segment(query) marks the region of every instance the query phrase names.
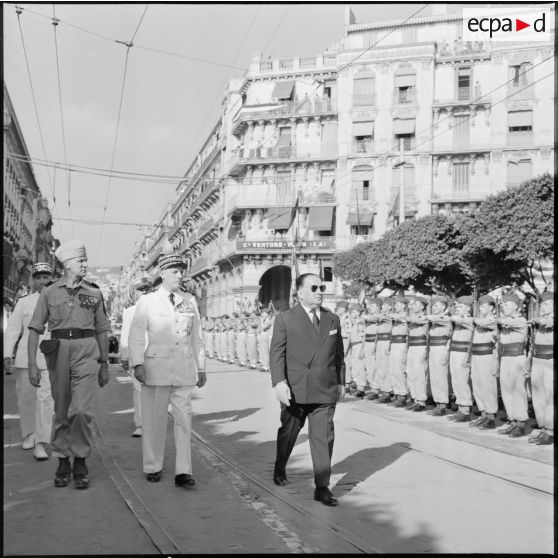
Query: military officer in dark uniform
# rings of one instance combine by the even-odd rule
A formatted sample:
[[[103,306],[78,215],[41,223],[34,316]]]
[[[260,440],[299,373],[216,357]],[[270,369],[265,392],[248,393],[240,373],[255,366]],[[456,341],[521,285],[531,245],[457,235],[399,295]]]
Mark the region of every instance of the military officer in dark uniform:
[[[87,269],[87,258],[84,243],[73,240],[60,245],[54,254],[64,264],[64,276],[42,290],[29,326],[28,361],[30,383],[38,387],[40,383],[40,374],[36,357],[40,334],[44,332],[46,322],[51,333],[51,340],[42,340],[40,349],[44,353],[49,374],[54,405],[54,416],[51,446],[53,456],[60,458],[55,477],[55,487],[66,487],[73,474],[75,488],[87,488],[89,484],[88,473],[85,460],[90,455],[92,442],[93,396],[95,381],[102,387],[109,382],[108,357],[108,333],[111,329],[105,310],[101,291],[98,286],[85,280]],[[73,465],[69,462],[73,456]]]

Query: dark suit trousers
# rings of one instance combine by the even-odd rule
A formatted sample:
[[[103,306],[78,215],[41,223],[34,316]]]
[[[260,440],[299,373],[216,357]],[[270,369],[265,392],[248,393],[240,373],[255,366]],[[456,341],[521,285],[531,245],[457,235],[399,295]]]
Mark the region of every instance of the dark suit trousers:
[[[333,419],[336,407],[335,403],[317,404],[297,404],[291,402],[290,406],[281,405],[281,426],[278,431],[277,442],[277,451],[275,465],[275,475],[281,475],[285,474],[287,462],[295,445],[297,437],[308,416],[308,423],[309,439],[316,487],[328,487],[331,473],[331,462],[334,440],[334,424]]]

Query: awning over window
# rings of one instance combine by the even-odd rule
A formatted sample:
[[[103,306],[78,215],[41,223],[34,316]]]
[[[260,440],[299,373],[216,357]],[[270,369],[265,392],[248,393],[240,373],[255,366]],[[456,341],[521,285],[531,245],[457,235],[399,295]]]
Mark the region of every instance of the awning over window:
[[[334,206],[312,206],[309,210],[308,228],[312,230],[324,231],[328,231],[332,229]]]
[[[416,82],[416,74],[408,74],[404,75],[395,75],[395,87],[408,87],[415,86]]]
[[[363,122],[353,122],[353,137],[362,136],[373,136],[374,125],[374,121],[367,121]]]
[[[268,209],[268,229],[288,229],[291,225],[293,209],[292,207],[276,207]]]
[[[352,225],[371,226],[373,221],[374,216],[373,212],[368,211],[360,210],[360,212],[349,212],[347,220],[347,225]]]
[[[407,134],[415,134],[415,119],[395,119],[393,123],[394,127],[394,135]]]
[[[508,113],[508,127],[517,127],[532,126],[532,111],[514,111]]]
[[[295,83],[295,81],[284,81],[276,83],[275,87],[272,94],[272,98],[281,99],[290,99]]]

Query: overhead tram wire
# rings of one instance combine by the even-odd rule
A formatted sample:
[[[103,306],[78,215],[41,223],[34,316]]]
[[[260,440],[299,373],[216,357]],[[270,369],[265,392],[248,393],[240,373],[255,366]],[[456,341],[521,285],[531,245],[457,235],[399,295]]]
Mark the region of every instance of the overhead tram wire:
[[[134,44],[136,48],[157,53],[189,60],[196,62],[224,67],[232,69],[244,71],[244,67],[231,66],[221,62],[188,55],[142,45]],[[76,25],[63,20],[59,19],[59,23],[104,40],[111,43],[120,43],[122,42],[101,34]],[[19,8],[39,17],[47,19],[51,19],[50,17],[27,8]]]
[[[22,45],[26,66],[33,102],[39,135],[43,152],[43,156],[47,159],[46,150],[42,131],[36,99],[33,86],[30,68],[21,22],[21,14],[23,10],[21,7],[16,5],[15,8]],[[46,170],[50,189],[53,200],[52,213],[54,217],[56,208],[56,200],[50,172]]]
[[[128,64],[130,49],[133,45],[133,41],[135,38],[143,20],[149,5],[146,4],[144,11],[133,35],[129,43],[120,42],[126,46],[126,53],[125,58],[122,84],[118,112],[115,139],[113,147],[110,169],[112,173],[115,157],[118,139],[121,116],[124,95]],[[112,174],[110,175],[105,198],[103,213],[103,224],[105,220],[112,181]],[[96,259],[98,262],[99,253],[102,240],[104,227],[101,226],[96,254]]]
[[[59,55],[57,35],[57,29],[58,21],[56,18],[54,3],[52,6],[53,16],[52,21],[54,36],[55,50],[58,86],[58,93],[60,113],[64,162],[67,167],[67,155],[65,131],[62,99],[61,86],[60,70]],[[71,199],[71,171],[67,170],[67,177],[68,184],[67,193],[67,201],[70,218],[72,218]],[[73,235],[75,239],[75,229],[72,221],[71,226]]]

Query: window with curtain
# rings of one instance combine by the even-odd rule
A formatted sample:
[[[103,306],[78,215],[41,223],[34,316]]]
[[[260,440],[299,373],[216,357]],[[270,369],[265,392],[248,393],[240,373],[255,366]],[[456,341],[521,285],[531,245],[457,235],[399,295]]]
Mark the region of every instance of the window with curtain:
[[[351,200],[354,202],[369,202],[374,200],[373,183],[373,168],[369,166],[360,166],[354,168],[352,172],[352,181]]]
[[[470,100],[471,96],[471,68],[459,68],[457,71],[457,98],[459,101],[466,100]]]
[[[325,169],[321,171],[321,186],[323,190],[333,191],[335,179],[335,169]]]
[[[394,168],[392,171],[392,183],[391,198],[395,199],[400,190],[401,179],[404,179],[404,203],[410,203],[416,201],[415,169],[413,165],[409,163],[402,165],[403,172],[400,167]]]
[[[508,112],[508,145],[512,146],[527,145],[531,144],[533,141],[533,111],[528,110],[526,111],[512,111]]]
[[[470,114],[458,114],[453,116],[453,139],[454,147],[459,148],[468,148],[470,143]]]
[[[469,168],[470,164],[467,162],[460,162],[458,163],[453,163],[452,173],[453,183],[453,194],[458,197],[468,195],[469,191]]]
[[[507,170],[507,183],[509,187],[517,186],[530,179],[533,177],[532,161],[528,159],[516,161],[508,161]]]
[[[375,99],[375,78],[371,76],[366,77],[357,77],[354,79],[353,90],[353,106],[361,106],[374,105]]]

